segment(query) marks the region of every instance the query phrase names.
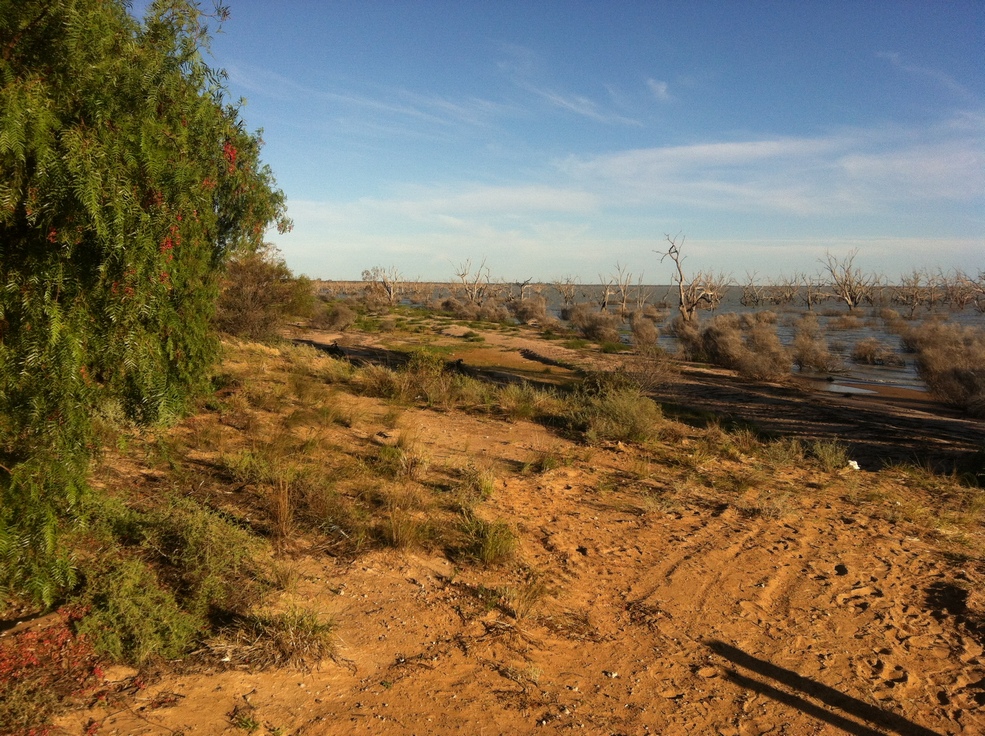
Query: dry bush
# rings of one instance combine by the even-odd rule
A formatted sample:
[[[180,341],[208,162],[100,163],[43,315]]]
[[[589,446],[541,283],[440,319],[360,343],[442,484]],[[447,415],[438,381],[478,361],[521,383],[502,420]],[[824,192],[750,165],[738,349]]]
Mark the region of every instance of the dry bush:
[[[521,323],[527,323],[531,322],[544,323],[550,321],[547,311],[547,301],[540,295],[510,303],[510,309],[515,319]]]
[[[762,311],[742,313],[739,317],[741,326],[745,329],[748,329],[759,323],[770,324],[776,324],[778,320],[777,314],[770,310],[764,310]]]
[[[476,319],[478,308],[470,303],[464,303],[453,297],[449,297],[440,302],[440,309],[460,319],[472,320]]]
[[[509,322],[511,318],[509,311],[503,306],[494,300],[490,299],[483,303],[476,313],[476,319],[488,322],[495,322],[500,323]]]
[[[905,347],[916,352],[916,366],[919,374],[933,394],[946,403],[963,409],[973,416],[985,417],[985,329],[938,322],[929,322],[908,330],[903,336],[903,343]]]
[[[638,355],[627,359],[625,366],[625,374],[630,381],[642,391],[647,392],[674,382],[680,376],[680,368],[677,362],[664,350],[655,344],[644,349],[638,349]]]
[[[652,349],[656,346],[659,336],[659,330],[652,320],[643,316],[638,312],[633,314],[630,322],[634,344],[639,351],[644,351]]]
[[[816,316],[812,313],[808,313],[795,323],[795,334],[792,347],[792,357],[795,365],[802,371],[806,369],[822,372],[830,372],[836,370],[840,367],[840,361],[830,353],[821,327]]]
[[[714,316],[701,332],[701,354],[708,362],[727,368],[736,368],[745,350],[740,319],[736,314],[729,313]]]
[[[590,305],[581,302],[566,310],[567,318],[576,329],[587,339],[600,343],[618,343],[620,338],[618,328],[619,321],[617,316],[606,312],[597,311]]]
[[[743,376],[757,380],[777,380],[789,374],[791,363],[790,356],[780,342],[774,326],[767,321],[751,320],[749,328],[743,329],[743,320],[734,313],[715,316],[701,333],[701,350],[704,357],[711,363],[736,370]]]
[[[893,366],[902,367],[906,362],[889,346],[875,338],[867,338],[856,343],[852,352],[852,360],[856,363],[871,365]]]
[[[344,331],[353,325],[357,318],[357,313],[347,305],[340,302],[323,303],[316,311],[309,324],[316,329],[339,331]]]
[[[242,618],[207,643],[208,650],[225,661],[256,668],[264,668],[285,666],[306,671],[335,652],[334,634],[335,624],[331,621],[320,621],[316,612],[299,608],[292,608],[281,614],[251,614]]]
[[[677,337],[679,342],[679,358],[686,360],[700,360],[703,356],[700,324],[696,321],[686,321],[679,315],[672,320],[670,327],[671,333]]]
[[[831,330],[849,330],[860,329],[864,323],[859,317],[853,314],[840,314],[827,322],[827,328]]]

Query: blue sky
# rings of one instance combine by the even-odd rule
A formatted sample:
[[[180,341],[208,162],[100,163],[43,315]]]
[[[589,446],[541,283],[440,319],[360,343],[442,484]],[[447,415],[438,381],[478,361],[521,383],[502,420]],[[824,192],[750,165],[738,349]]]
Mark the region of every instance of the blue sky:
[[[294,232],[271,236],[295,271],[319,278],[352,279],[371,266],[395,266],[411,279],[450,280],[461,261],[486,262],[494,279],[548,279],[569,275],[591,282],[621,264],[650,282],[669,282],[670,266],[656,255],[667,233],[685,235],[688,268],[767,276],[819,270],[818,258],[859,248],[858,264],[894,277],[914,267],[981,269],[985,258],[985,3],[859,0],[851,2],[551,2],[547,0],[424,2],[227,0],[232,14],[213,43],[214,64],[228,70],[231,95],[248,99],[243,113],[249,128],[264,128],[265,156],[287,196]]]

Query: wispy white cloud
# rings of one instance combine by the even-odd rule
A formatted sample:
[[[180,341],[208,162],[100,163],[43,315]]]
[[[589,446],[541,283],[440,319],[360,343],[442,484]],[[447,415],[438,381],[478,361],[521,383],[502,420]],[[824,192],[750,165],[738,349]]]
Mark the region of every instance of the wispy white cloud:
[[[892,66],[907,73],[929,79],[954,94],[968,100],[975,100],[974,95],[950,75],[939,69],[911,63],[905,60],[899,52],[878,52],[875,56],[889,61]]]
[[[306,84],[269,70],[242,64],[228,66],[229,79],[240,88],[276,100],[295,102],[299,97],[328,106],[336,119],[356,119],[359,115],[368,121],[370,130],[374,125],[389,131],[405,129],[409,123],[437,128],[450,128],[454,126],[486,126],[499,117],[515,113],[508,105],[473,96],[460,100],[452,100],[435,94],[422,94],[412,90],[397,88],[377,88],[370,94],[352,92],[330,82],[320,85]]]
[[[674,100],[669,90],[669,84],[665,81],[661,81],[650,78],[646,82],[648,87],[656,99],[662,102],[668,102]]]
[[[559,170],[586,189],[617,201],[637,203],[670,203],[710,210],[814,216],[883,211],[900,203],[939,200],[966,202],[985,196],[985,155],[979,138],[972,134],[932,140],[913,139],[912,132],[882,133],[848,131],[840,134],[813,138],[783,138],[638,149],[599,156],[571,156],[556,163]]]
[[[502,57],[496,65],[516,87],[557,109],[603,123],[633,126],[643,126],[641,121],[618,113],[603,106],[600,102],[587,96],[560,90],[556,84],[548,80],[550,76],[540,55],[528,48],[515,44],[500,44]],[[612,88],[608,87],[606,92],[612,97]]]

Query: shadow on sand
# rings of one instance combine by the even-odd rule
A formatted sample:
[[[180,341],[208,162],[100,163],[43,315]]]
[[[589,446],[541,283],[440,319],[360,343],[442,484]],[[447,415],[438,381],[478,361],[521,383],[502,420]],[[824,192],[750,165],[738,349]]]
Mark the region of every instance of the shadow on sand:
[[[752,656],[733,646],[717,640],[704,641],[709,649],[733,663],[758,675],[763,679],[750,677],[730,668],[726,669],[726,678],[740,687],[759,693],[856,736],[886,736],[887,732],[905,736],[941,736],[894,713],[886,711],[791,671]],[[790,691],[797,691],[823,704],[819,705]],[[786,687],[781,689],[763,680],[771,680]],[[870,726],[858,721],[866,721]]]

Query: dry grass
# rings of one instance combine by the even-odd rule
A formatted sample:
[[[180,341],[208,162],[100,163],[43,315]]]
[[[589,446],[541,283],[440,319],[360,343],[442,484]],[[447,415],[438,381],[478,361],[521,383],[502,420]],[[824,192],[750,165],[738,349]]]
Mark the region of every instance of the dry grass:
[[[251,614],[237,621],[234,626],[228,627],[207,643],[208,650],[216,658],[233,665],[246,665],[252,668],[261,669],[286,666],[294,669],[307,670],[335,653],[335,622],[321,620],[316,612],[292,606],[288,611],[278,614]]]

